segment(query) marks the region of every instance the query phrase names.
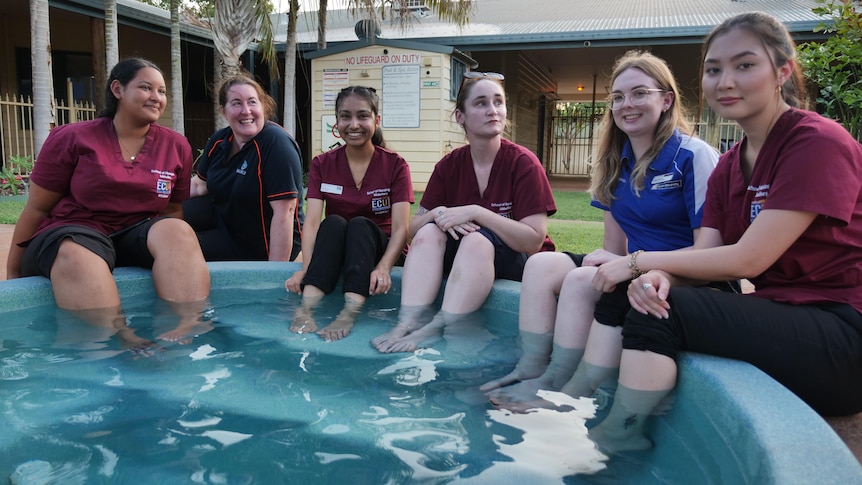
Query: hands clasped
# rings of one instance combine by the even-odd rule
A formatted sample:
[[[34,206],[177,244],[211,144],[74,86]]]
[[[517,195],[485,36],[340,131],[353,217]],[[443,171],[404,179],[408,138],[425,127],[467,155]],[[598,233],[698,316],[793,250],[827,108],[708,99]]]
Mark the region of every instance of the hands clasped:
[[[661,319],[667,319],[669,316],[668,312],[670,305],[666,300],[671,286],[670,281],[665,272],[657,270],[653,270],[633,280],[629,286],[627,292],[628,297],[633,309],[643,314],[648,314]]]
[[[432,211],[434,217],[434,221],[440,230],[449,234],[456,240],[463,236],[478,230],[481,227],[473,222],[472,206],[450,207],[439,206]]]

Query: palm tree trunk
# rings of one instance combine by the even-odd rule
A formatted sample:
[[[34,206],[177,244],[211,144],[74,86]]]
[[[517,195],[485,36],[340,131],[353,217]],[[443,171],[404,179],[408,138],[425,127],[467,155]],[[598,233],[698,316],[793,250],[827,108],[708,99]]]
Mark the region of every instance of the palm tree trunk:
[[[107,75],[109,76],[112,69],[119,61],[118,31],[117,14],[117,0],[105,0],[105,28],[106,50],[106,59]]]
[[[171,14],[171,100],[172,125],[173,129],[184,135],[183,79],[182,72],[182,57],[180,33],[179,10],[181,0],[171,0],[170,6]]]
[[[36,161],[39,153],[55,121],[55,113],[50,36],[49,9],[48,0],[30,0],[32,78],[34,145],[33,160]]]
[[[291,135],[295,134],[295,118],[296,66],[297,44],[297,21],[299,6],[299,0],[290,0],[287,42],[285,48],[284,102],[284,109],[283,126]]]
[[[318,21],[318,35],[317,46],[318,50],[325,50],[327,45],[326,38],[327,5],[328,0],[319,0]]]

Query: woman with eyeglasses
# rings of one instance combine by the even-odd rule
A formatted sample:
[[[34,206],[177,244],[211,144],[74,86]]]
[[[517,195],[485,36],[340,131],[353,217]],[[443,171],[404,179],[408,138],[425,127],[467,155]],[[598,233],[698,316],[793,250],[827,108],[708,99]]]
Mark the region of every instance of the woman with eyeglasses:
[[[767,14],[754,12],[726,19],[706,37],[703,47],[702,89],[706,100],[718,116],[738,122],[746,136],[723,155],[710,180],[701,228],[692,250],[673,252],[637,252],[627,261],[613,261],[599,268],[593,284],[598,291],[626,285],[632,308],[625,318],[619,385],[608,417],[589,434],[606,451],[649,448],[652,444],[643,434],[646,418],[676,384],[678,352],[689,351],[748,361],[778,381],[823,415],[840,415],[862,412],[862,267],[862,147],[842,126],[817,114],[798,108],[804,89],[793,40],[782,23]],[[689,286],[692,281],[749,278],[756,289],[752,294],[729,294]]]
[[[458,322],[478,310],[487,297],[496,277],[520,281],[527,257],[535,252],[555,249],[547,233],[547,220],[556,210],[549,182],[541,164],[531,151],[502,138],[507,112],[501,74],[470,72],[464,79],[456,100],[455,119],[465,130],[468,144],[449,153],[435,166],[420,205],[410,224],[412,243],[403,271],[401,307],[398,324],[391,331],[372,340],[372,344],[381,352],[398,352],[413,351],[427,339],[436,337],[445,326]],[[448,275],[441,310],[434,315],[431,306],[437,296],[444,275]]]
[[[591,181],[592,205],[604,211],[604,247],[584,256],[567,253],[542,253],[534,255],[527,262],[520,299],[519,326],[523,354],[513,371],[480,387],[495,404],[512,408],[542,404],[535,395],[539,389],[561,391],[574,397],[589,396],[604,382],[614,385],[621,349],[621,326],[629,306],[624,285],[604,292],[593,289],[591,280],[600,266],[614,260],[626,261],[638,250],[667,251],[691,246],[699,229],[708,179],[718,159],[718,151],[692,135],[692,128],[685,117],[677,83],[665,61],[649,53],[631,51],[618,59],[611,77],[612,91],[608,100],[598,155],[593,163]]]
[[[295,312],[290,330],[299,333],[315,332],[327,341],[339,340],[349,335],[354,325],[356,316],[369,296],[387,293],[392,288],[391,267],[403,263],[403,252],[407,243],[410,206],[414,200],[409,165],[399,154],[386,149],[380,128],[379,99],[374,89],[362,86],[351,86],[341,90],[336,98],[336,127],[344,145],[313,158],[309,172],[306,219],[302,234],[302,268],[287,279],[285,286],[289,292],[302,294],[301,304]],[[313,309],[325,295],[334,291],[338,280],[343,276],[344,307],[333,322],[319,330],[313,316]]]

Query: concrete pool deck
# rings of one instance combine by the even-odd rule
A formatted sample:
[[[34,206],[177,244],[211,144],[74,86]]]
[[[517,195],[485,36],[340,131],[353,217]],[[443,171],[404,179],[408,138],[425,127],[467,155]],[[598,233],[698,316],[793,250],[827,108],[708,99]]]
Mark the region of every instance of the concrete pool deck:
[[[844,442],[857,459],[862,463],[862,413],[854,415],[835,418],[826,418],[826,421]],[[14,226],[10,225],[0,225],[0,280],[6,280],[6,268],[5,263],[10,245]]]

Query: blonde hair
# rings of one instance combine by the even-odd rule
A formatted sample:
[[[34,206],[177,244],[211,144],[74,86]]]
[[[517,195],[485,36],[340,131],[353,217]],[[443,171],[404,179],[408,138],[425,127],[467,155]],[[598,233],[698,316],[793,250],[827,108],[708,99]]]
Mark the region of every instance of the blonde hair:
[[[661,114],[656,125],[653,144],[640,159],[636,161],[632,174],[632,187],[638,197],[644,187],[646,174],[650,164],[673,134],[675,128],[686,134],[692,134],[691,124],[687,121],[681,102],[681,96],[675,79],[670,69],[665,61],[651,53],[638,51],[629,51],[616,61],[611,78],[611,84],[625,71],[632,68],[639,69],[655,81],[658,88],[674,94],[670,107]],[[599,144],[599,154],[591,163],[591,179],[590,192],[595,199],[607,206],[615,199],[614,194],[622,169],[622,151],[629,137],[615,123],[612,112],[607,109],[602,124],[603,128]]]

